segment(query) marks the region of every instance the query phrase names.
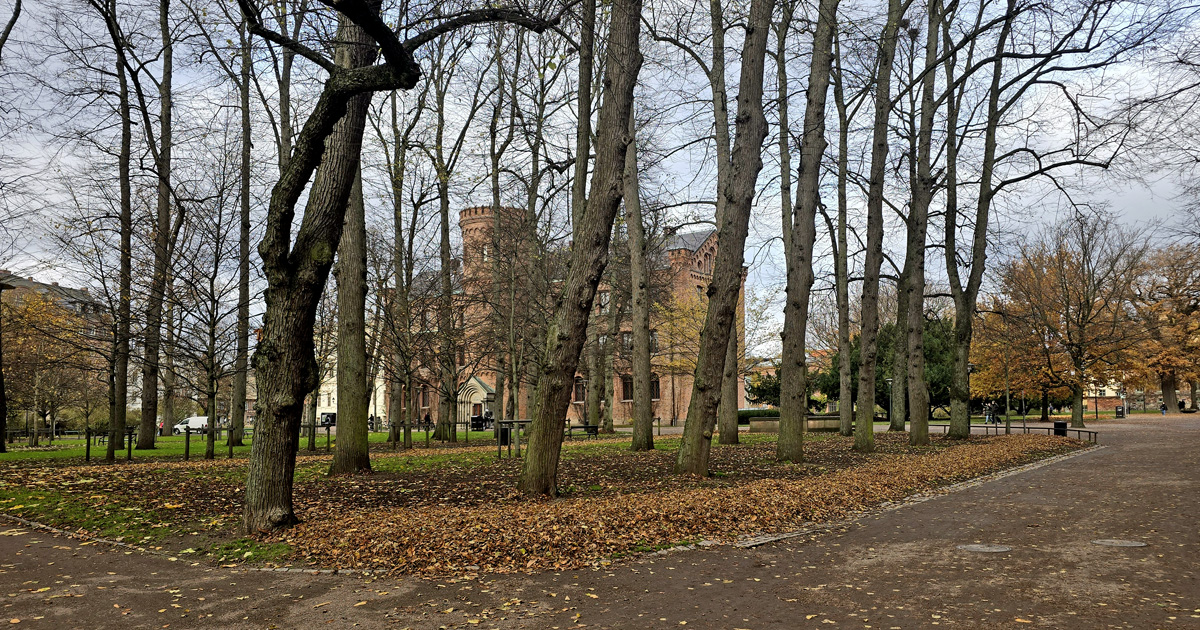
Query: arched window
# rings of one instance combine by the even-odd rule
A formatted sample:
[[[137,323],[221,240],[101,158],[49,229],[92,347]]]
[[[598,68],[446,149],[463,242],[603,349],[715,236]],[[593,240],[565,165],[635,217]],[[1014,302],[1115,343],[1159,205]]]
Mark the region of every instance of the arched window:
[[[650,396],[651,400],[660,400],[660,380],[658,374],[652,374],[650,381]]]

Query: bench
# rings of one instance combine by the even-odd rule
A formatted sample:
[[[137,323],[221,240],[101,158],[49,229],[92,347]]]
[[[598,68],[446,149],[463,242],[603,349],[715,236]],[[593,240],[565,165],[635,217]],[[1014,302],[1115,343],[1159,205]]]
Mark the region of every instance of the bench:
[[[598,438],[599,432],[599,426],[595,425],[574,425],[568,424],[566,427],[566,433],[568,438],[573,438],[576,431],[577,432],[582,432],[582,436],[585,438]]]

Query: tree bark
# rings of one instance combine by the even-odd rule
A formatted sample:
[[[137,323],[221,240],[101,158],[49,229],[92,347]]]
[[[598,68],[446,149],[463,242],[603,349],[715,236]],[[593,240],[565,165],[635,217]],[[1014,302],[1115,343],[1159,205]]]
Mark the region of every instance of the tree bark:
[[[581,27],[578,68],[576,150],[572,186],[572,235],[574,241],[579,238],[581,225],[587,204],[587,194],[586,181],[591,153],[591,138],[592,134],[591,121],[593,110],[592,84],[593,80],[595,46],[594,42],[597,4],[596,0],[583,0],[580,7],[581,17]]]
[[[371,471],[368,447],[368,405],[371,397],[368,390],[365,311],[366,305],[366,226],[361,174],[359,169],[355,173],[345,216],[345,222],[338,249],[338,260],[335,272],[338,292],[337,399],[337,439],[329,474],[353,474]]]
[[[250,202],[251,188],[252,131],[250,109],[250,87],[252,68],[250,40],[243,24],[239,30],[242,48],[242,58],[239,88],[242,136],[240,174],[240,199],[238,305],[236,332],[237,336],[232,390],[230,446],[242,446],[245,425],[247,396],[250,308],[250,248],[251,226]]]
[[[126,67],[125,42],[116,22],[117,0],[107,0],[104,18],[115,49],[115,62],[119,88],[118,112],[120,117],[121,135],[118,156],[118,177],[120,208],[119,228],[120,238],[118,297],[112,383],[112,396],[109,420],[109,436],[105,458],[106,462],[115,462],[116,451],[122,441],[126,421],[128,394],[128,368],[130,349],[132,266],[131,251],[132,229],[132,193],[131,180],[132,124],[129,83]]]
[[[700,346],[693,381],[693,392],[675,465],[675,473],[707,476],[709,469],[709,457],[729,336],[734,334],[738,298],[740,294],[745,241],[757,177],[762,167],[762,144],[768,130],[762,104],[766,46],[773,4],[772,0],[752,0],[741,60],[741,73],[739,85],[737,127],[728,182],[718,193],[726,207],[719,211],[718,246],[712,281],[707,292],[709,304],[700,339]]]
[[[649,272],[646,260],[647,248],[646,232],[640,198],[636,138],[636,120],[631,111],[629,127],[630,141],[625,155],[624,188],[623,193],[629,239],[631,286],[632,371],[633,389],[632,413],[633,435],[631,450],[638,451],[653,450],[653,419],[650,387],[651,381],[650,312],[648,292],[649,288]]]
[[[986,117],[984,121],[984,142],[976,204],[970,269],[967,282],[963,285],[958,268],[958,253],[956,243],[957,211],[947,211],[945,225],[945,257],[950,287],[955,306],[954,339],[956,343],[954,369],[951,386],[951,415],[948,435],[953,438],[967,438],[970,434],[969,393],[969,355],[976,301],[985,266],[987,230],[993,193],[993,178],[997,148],[997,131],[1001,118],[1000,95],[1004,87],[1002,82],[1003,58],[1015,14],[1016,0],[1007,0],[1007,17],[998,36],[992,64],[992,80],[988,91]],[[947,168],[947,208],[956,209],[956,172]],[[953,147],[947,154],[947,165],[952,165],[957,156],[957,131],[952,131],[948,147]],[[951,120],[957,125],[957,112]],[[947,61],[947,73],[952,72]]]
[[[890,399],[889,431],[905,432],[908,417],[907,402],[907,376],[909,356],[909,341],[907,333],[907,323],[909,307],[909,278],[913,261],[913,253],[910,248],[913,239],[912,234],[913,229],[910,218],[905,218],[906,228],[906,242],[910,244],[906,249],[905,262],[896,286],[897,294],[897,309],[895,315],[894,342],[892,362],[889,377],[891,381],[888,394]]]
[[[849,436],[853,433],[854,411],[849,303],[848,237],[848,200],[847,187],[849,176],[849,129],[850,117],[845,97],[839,46],[839,54],[834,57],[837,63],[834,86],[835,101],[839,119],[837,171],[837,192],[838,216],[835,249],[835,287],[838,316],[839,434]]]
[[[7,436],[8,400],[4,377],[3,340],[3,291],[11,287],[3,284],[3,279],[0,279],[0,453],[7,453]]]
[[[787,281],[780,376],[781,395],[780,428],[776,457],[779,461],[801,462],[804,458],[803,444],[807,427],[808,410],[806,337],[811,289],[814,280],[813,255],[816,233],[815,221],[820,201],[820,170],[825,148],[826,106],[833,56],[832,45],[837,16],[838,0],[822,0],[818,7],[818,16],[812,49],[805,115],[797,177],[796,207],[783,226],[784,237],[791,240],[787,265]]]
[[[153,230],[154,254],[152,273],[145,313],[142,384],[142,414],[137,445],[137,449],[152,449],[155,445],[159,399],[159,367],[163,300],[171,254],[172,227],[171,215],[172,122],[173,106],[172,84],[173,72],[173,44],[169,18],[170,0],[159,0],[159,24],[162,41],[161,79],[158,83],[160,111],[159,126],[159,145],[156,162],[157,180],[157,195],[156,218]]]
[[[735,313],[733,328],[730,335],[726,350],[720,396],[717,410],[718,424],[718,444],[739,444],[738,423],[738,382],[737,378],[739,373],[738,326],[737,318]]]
[[[626,131],[633,104],[633,92],[642,62],[639,41],[641,0],[614,0],[612,4],[609,41],[605,65],[605,93],[598,120],[595,164],[590,189],[591,195],[574,239],[567,278],[557,303],[556,312],[547,332],[545,352],[535,394],[528,449],[522,468],[519,489],[528,495],[554,495],[557,490],[557,471],[563,433],[563,420],[569,404],[576,367],[597,287],[607,262],[613,222],[621,202],[625,156],[630,139]]]
[[[908,352],[906,371],[911,426],[909,439],[912,446],[929,445],[929,398],[925,373],[925,360],[923,340],[924,324],[925,254],[929,211],[936,185],[932,171],[932,136],[936,108],[934,92],[937,60],[939,48],[940,2],[930,2],[927,12],[928,23],[925,56],[925,71],[922,80],[921,110],[917,141],[916,179],[913,183],[909,221],[910,225],[908,251],[912,260],[906,285],[908,311],[905,315]]]
[[[411,84],[392,73],[376,84],[359,78],[363,75],[343,73],[332,75],[297,141],[297,146],[272,193],[264,239],[259,247],[268,284],[262,339],[252,359],[258,379],[257,423],[246,484],[243,529],[251,534],[283,528],[299,522],[294,511],[292,491],[303,398],[318,385],[313,336],[316,311],[341,233],[345,208],[358,164],[370,91]],[[339,25],[338,64],[343,67],[369,66],[375,59],[375,45],[361,28],[343,16]],[[315,169],[301,226],[290,249],[294,207]]]
[[[882,212],[888,144],[888,123],[890,112],[892,66],[897,42],[897,33],[905,5],[899,0],[889,0],[887,20],[881,35],[876,67],[873,138],[867,207],[867,245],[863,276],[859,381],[854,449],[863,452],[872,452],[874,448],[873,425],[875,409],[875,379],[879,325],[878,297],[880,268],[883,255],[883,219]]]

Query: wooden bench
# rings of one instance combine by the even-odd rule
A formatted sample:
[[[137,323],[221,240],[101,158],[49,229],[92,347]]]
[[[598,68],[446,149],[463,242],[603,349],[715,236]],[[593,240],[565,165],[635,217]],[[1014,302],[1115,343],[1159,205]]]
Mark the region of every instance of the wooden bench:
[[[574,425],[568,424],[566,427],[566,432],[568,439],[573,438],[576,432],[582,432],[582,435],[585,439],[590,438],[594,439],[598,438],[599,432],[599,425]]]

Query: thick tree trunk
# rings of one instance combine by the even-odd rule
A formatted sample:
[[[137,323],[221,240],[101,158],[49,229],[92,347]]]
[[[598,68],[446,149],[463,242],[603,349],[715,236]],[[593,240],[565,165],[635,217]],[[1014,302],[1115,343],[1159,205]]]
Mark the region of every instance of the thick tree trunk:
[[[298,522],[293,505],[293,480],[304,396],[318,385],[313,336],[315,314],[342,230],[343,216],[358,165],[367,108],[370,102],[369,87],[351,90],[331,77],[302,132],[296,149],[273,191],[264,239],[259,248],[268,285],[262,338],[253,357],[258,386],[257,423],[246,484],[243,529],[250,534],[282,528]],[[340,66],[360,67],[374,62],[376,47],[362,29],[343,16],[339,24],[337,60]],[[315,168],[302,224],[290,249],[294,206]]]
[[[1194,410],[1197,409],[1197,397],[1200,392],[1200,382],[1194,381],[1194,380],[1189,383],[1190,387],[1190,409]],[[2,385],[1,381],[0,385]]]
[[[368,449],[368,405],[371,397],[368,389],[365,312],[366,304],[366,227],[361,175],[361,170],[355,172],[341,238],[338,248],[338,260],[336,269],[338,313],[337,376],[337,439],[329,474],[352,474],[370,471],[371,467]]]
[[[928,214],[936,183],[932,174],[932,137],[936,105],[934,92],[937,60],[939,48],[940,4],[931,2],[927,14],[928,21],[925,57],[925,72],[922,82],[921,110],[917,144],[916,178],[912,186],[912,200],[909,219],[909,240],[907,247],[911,261],[906,287],[907,299],[907,312],[903,317],[908,349],[906,370],[907,390],[911,422],[910,445],[927,445],[929,441],[929,398],[925,372],[925,360],[923,340],[924,326],[925,252],[928,227]]]
[[[1167,408],[1167,413],[1178,413],[1179,409],[1179,402],[1177,394],[1178,384],[1177,374],[1172,370],[1171,372],[1163,372],[1159,374],[1160,380],[1162,399]]]
[[[215,459],[215,449],[216,435],[218,428],[219,417],[217,413],[215,382],[210,373],[208,384],[208,393],[206,397],[206,402],[207,424],[205,435],[205,453],[204,458],[207,460]]]
[[[649,283],[649,271],[646,259],[647,240],[640,198],[636,138],[636,123],[631,111],[629,129],[630,141],[625,155],[624,186],[623,192],[629,238],[631,286],[632,370],[633,390],[632,413],[633,435],[631,450],[637,451],[653,450],[653,419],[650,387],[651,379],[651,369]]]
[[[707,292],[709,304],[700,338],[700,347],[693,379],[693,390],[683,434],[675,465],[675,473],[707,476],[709,469],[709,457],[729,336],[735,333],[737,306],[741,285],[744,248],[757,177],[762,167],[762,144],[768,130],[762,104],[766,46],[773,4],[772,0],[752,0],[741,60],[736,138],[731,154],[732,167],[726,184],[719,192],[725,208],[719,211],[718,246],[712,281]]]
[[[861,303],[860,363],[854,449],[863,452],[874,451],[873,423],[875,411],[875,379],[879,325],[878,293],[880,268],[883,255],[883,219],[882,212],[888,144],[888,123],[890,112],[892,66],[897,42],[897,33],[906,5],[899,0],[889,0],[887,21],[881,35],[876,68],[873,138],[867,206],[867,242]]]
[[[641,0],[614,0],[612,4],[609,42],[605,64],[605,94],[598,121],[595,165],[590,188],[591,195],[576,233],[567,278],[557,303],[556,314],[547,331],[545,353],[535,395],[528,450],[523,463],[519,489],[526,494],[553,495],[557,489],[557,471],[563,433],[563,420],[569,404],[576,367],[597,287],[607,262],[613,222],[618,211],[623,190],[623,173],[626,152],[630,139],[626,131],[633,104],[633,92],[642,62],[639,41]]]
[[[230,444],[235,447],[243,445],[247,400],[250,288],[250,248],[251,226],[250,206],[251,184],[252,134],[250,104],[250,87],[252,67],[250,41],[243,25],[239,32],[242,38],[242,60],[239,87],[242,137],[240,175],[239,258],[237,333],[232,391]]]
[[[982,155],[974,221],[969,274],[964,286],[959,269],[959,254],[956,243],[957,229],[957,210],[946,213],[944,250],[949,283],[955,306],[955,322],[954,339],[957,344],[951,390],[951,415],[948,435],[954,438],[967,438],[970,434],[968,374],[969,358],[977,296],[986,262],[987,232],[991,203],[994,192],[992,180],[996,161],[998,127],[1002,117],[1000,98],[1003,88],[1003,59],[1015,12],[1016,0],[1008,0],[1006,18],[998,37],[992,63],[992,77],[988,93]],[[947,208],[957,208],[957,179],[955,161],[957,157],[957,139],[952,137],[948,143],[947,160]],[[957,113],[952,105],[948,112],[948,128],[954,130],[957,125]],[[946,61],[947,77],[953,74],[951,63]]]
[[[172,90],[173,66],[173,42],[169,20],[170,0],[160,0],[159,23],[162,40],[162,75],[158,83],[160,112],[159,123],[159,144],[156,163],[157,177],[157,196],[156,219],[153,230],[154,254],[152,274],[145,312],[142,383],[142,414],[137,445],[137,449],[152,449],[155,445],[159,404],[159,368],[163,301],[171,255],[171,206],[172,128],[173,101]]]
[[[790,239],[787,266],[787,295],[784,311],[783,347],[780,375],[781,394],[780,429],[776,458],[780,461],[800,462],[804,460],[803,444],[807,427],[808,411],[806,337],[811,289],[814,280],[813,256],[816,234],[816,216],[820,202],[819,188],[821,163],[825,149],[826,106],[833,56],[832,46],[839,0],[822,0],[819,5],[807,91],[806,106],[797,177],[796,206],[792,216],[786,216],[783,228],[784,238]]]
[[[1084,419],[1084,387],[1080,384],[1072,385],[1072,401],[1071,424],[1072,428],[1085,428]],[[1177,407],[1172,411],[1177,413]]]

